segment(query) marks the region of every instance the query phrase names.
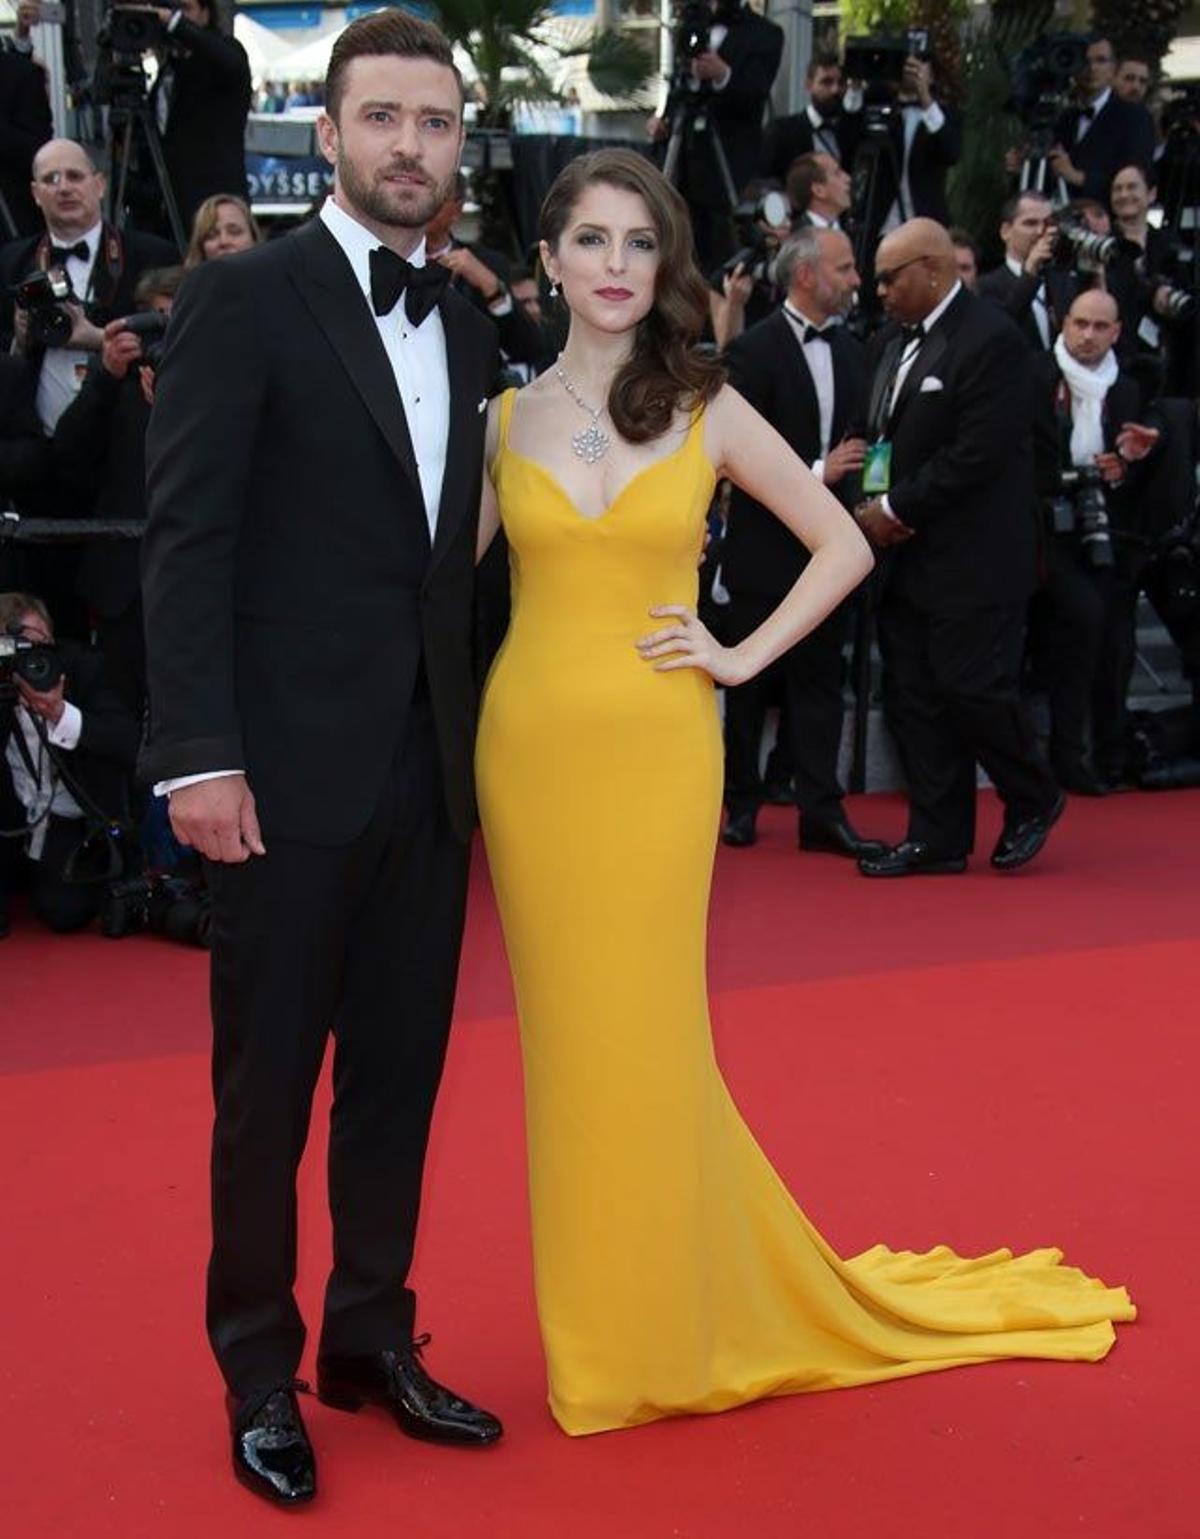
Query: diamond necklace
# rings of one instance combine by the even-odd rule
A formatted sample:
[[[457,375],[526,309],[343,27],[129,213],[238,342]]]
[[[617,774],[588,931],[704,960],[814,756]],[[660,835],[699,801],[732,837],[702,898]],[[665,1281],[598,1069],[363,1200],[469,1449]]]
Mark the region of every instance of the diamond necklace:
[[[589,414],[592,420],[589,426],[572,436],[572,444],[575,455],[589,464],[594,464],[602,458],[610,446],[611,438],[599,425],[599,419],[604,408],[592,408],[581,396],[562,368],[560,359],[556,362],[554,371],[569,397],[582,409]]]

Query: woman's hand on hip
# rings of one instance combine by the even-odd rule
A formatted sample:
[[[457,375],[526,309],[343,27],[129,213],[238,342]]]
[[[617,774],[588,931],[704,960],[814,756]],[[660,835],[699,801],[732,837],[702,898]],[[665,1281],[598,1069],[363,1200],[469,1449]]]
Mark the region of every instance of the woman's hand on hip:
[[[653,607],[649,612],[652,617],[670,621],[666,625],[639,639],[636,645],[642,658],[653,664],[655,671],[670,671],[682,668],[698,668],[708,673],[717,684],[733,686],[744,682],[753,675],[738,650],[721,646],[690,609],[676,604]]]

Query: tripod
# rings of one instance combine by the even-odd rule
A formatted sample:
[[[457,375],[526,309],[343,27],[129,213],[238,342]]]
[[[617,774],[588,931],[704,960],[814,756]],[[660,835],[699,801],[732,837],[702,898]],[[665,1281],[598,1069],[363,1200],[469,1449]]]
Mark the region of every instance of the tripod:
[[[860,326],[870,327],[877,313],[877,297],[874,290],[874,254],[887,210],[878,208],[880,190],[890,185],[899,198],[901,185],[901,173],[895,145],[888,131],[888,119],[881,118],[868,122],[866,133],[856,151],[852,175],[853,200],[850,216],[855,266],[862,279],[859,308]]]
[[[687,84],[688,74],[684,65],[672,82],[664,115],[670,126],[663,171],[668,180],[686,195],[689,190],[681,178],[681,161],[686,139],[693,142],[701,135],[711,144],[724,200],[723,215],[728,228],[727,236],[732,234],[732,215],[740,203],[719,129],[709,120],[707,105],[711,95],[706,87],[698,91],[689,90]],[[699,205],[692,208],[698,251],[704,266],[716,256],[723,258],[732,249],[728,237],[723,243],[727,249],[721,253],[700,249],[708,243],[703,239]]]
[[[172,237],[181,253],[186,249],[187,240],[175,195],[172,188],[153,108],[147,96],[145,77],[139,60],[136,69],[116,84],[109,109],[109,123],[113,139],[113,189],[110,208],[112,221],[116,228],[123,229],[127,218],[126,190],[136,142],[140,142],[148,154]]]

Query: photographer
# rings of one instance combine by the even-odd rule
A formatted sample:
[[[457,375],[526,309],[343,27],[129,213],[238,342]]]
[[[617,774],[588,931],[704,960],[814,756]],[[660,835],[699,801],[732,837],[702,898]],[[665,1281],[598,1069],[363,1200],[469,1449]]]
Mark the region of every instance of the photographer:
[[[762,162],[764,174],[782,183],[788,177],[791,167],[799,157],[819,153],[829,156],[845,170],[851,169],[862,130],[861,114],[844,111],[845,86],[841,65],[835,53],[816,53],[810,58],[805,77],[809,101],[803,112],[774,119],[765,133]]]
[[[979,279],[978,294],[1006,310],[1033,349],[1044,352],[1052,347],[1067,309],[1081,285],[1075,270],[1064,270],[1054,263],[1058,233],[1049,196],[1031,189],[1008,198],[1002,211],[1000,233],[1005,249],[1005,262]]]
[[[946,189],[947,172],[959,161],[962,143],[962,127],[959,115],[936,100],[933,62],[910,54],[904,60],[898,83],[879,82],[867,87],[863,108],[863,144],[860,155],[872,139],[882,142],[872,189],[861,212],[855,210],[857,222],[869,232],[868,245],[881,233],[886,234],[913,217],[927,217],[947,226],[949,217]],[[855,167],[856,183],[862,173]]]
[[[153,394],[154,367],[183,270],[176,268],[144,273],[136,292],[137,315],[108,323],[98,366],[92,368],[77,397],[60,419],[52,442],[60,481],[99,519],[144,521],[146,517],[144,445]],[[140,539],[94,539],[83,547],[76,587],[93,618],[107,677],[129,707],[140,719],[145,699],[145,663],[140,584]]]
[[[244,48],[237,40],[220,32],[216,1],[182,0],[176,10],[156,8],[166,32],[166,45],[150,100],[160,132],[168,175],[185,230],[206,198],[219,193],[246,195],[244,140],[252,93],[250,67]]]
[[[100,674],[99,657],[83,648],[57,650],[49,612],[38,598],[21,593],[3,593],[0,602],[0,672],[0,821],[6,833],[25,828],[25,837],[0,839],[0,936],[8,934],[8,895],[27,880],[35,914],[55,932],[73,931],[87,924],[100,909],[102,878],[121,874],[110,869],[91,871],[91,882],[71,879],[83,864],[83,844],[102,816],[107,826],[126,815],[129,785],[140,736],[139,720],[110,693]],[[32,671],[37,679],[36,687],[25,675]]]
[[[1158,361],[1157,379],[1162,380],[1165,369],[1170,369],[1175,394],[1192,394],[1196,305],[1189,252],[1183,254],[1168,231],[1151,225],[1148,216],[1157,194],[1149,170],[1142,165],[1122,165],[1114,177],[1111,192],[1114,228],[1123,241],[1122,256],[1110,275],[1109,286],[1119,303],[1124,343],[1122,355],[1153,354]]]
[[[1113,46],[1107,38],[1095,38],[1087,45],[1084,69],[1078,84],[1078,103],[1061,114],[1055,126],[1056,142],[1047,157],[1052,170],[1066,185],[1070,196],[1082,195],[1106,202],[1113,177],[1120,166],[1132,162],[1149,165],[1154,158],[1155,132],[1152,118],[1144,105],[1123,100],[1113,91],[1116,63]]]
[[[29,192],[34,154],[54,133],[43,67],[33,58],[30,32],[41,10],[36,0],[18,0],[16,26],[13,38],[0,40],[0,241],[36,232],[39,227],[38,212]]]
[[[682,113],[682,150],[676,172],[677,183],[690,208],[700,267],[706,272],[726,259],[733,251],[732,206],[713,139],[720,141],[735,193],[761,173],[763,115],[782,55],[783,30],[736,0],[689,0],[682,7],[677,48],[680,76],[668,94],[663,111],[649,121],[650,137],[661,144],[668,139],[674,123]]]
[[[1160,445],[1160,429],[1141,423],[1140,391],[1135,381],[1120,371],[1115,351],[1121,325],[1113,296],[1093,289],[1074,298],[1054,348],[1036,360],[1034,434],[1036,485],[1043,512],[1043,584],[1033,604],[1034,652],[1049,687],[1051,714],[1050,760],[1062,787],[1085,794],[1102,794],[1113,770],[1113,741],[1123,742],[1123,720],[1112,721],[1114,649],[1105,636],[1112,624],[1113,576],[1124,559],[1120,538],[1132,532],[1136,511],[1139,465]],[[1088,717],[1092,717],[1096,764],[1089,762],[1087,744]]]
[[[1114,94],[1121,101],[1130,105],[1143,106],[1149,94],[1153,77],[1153,69],[1149,57],[1131,52],[1125,52],[1118,60],[1113,85]]]
[[[841,230],[851,203],[851,177],[831,155],[819,152],[804,155],[795,161],[788,172],[786,187],[788,199],[794,214],[793,227]]]

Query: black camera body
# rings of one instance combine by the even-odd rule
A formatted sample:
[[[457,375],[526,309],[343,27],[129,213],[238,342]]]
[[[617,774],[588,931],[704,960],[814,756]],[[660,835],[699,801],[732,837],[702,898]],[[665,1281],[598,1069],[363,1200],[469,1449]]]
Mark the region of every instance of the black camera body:
[[[156,10],[146,7],[113,5],[110,10],[106,26],[107,44],[116,58],[141,58],[143,54],[165,45],[168,37],[165,24]]]
[[[157,311],[146,311],[132,315],[124,319],[123,329],[138,336],[141,342],[143,362],[156,368],[161,360],[164,349],[169,317]]]
[[[1030,153],[1044,156],[1054,144],[1056,120],[1070,105],[1075,85],[1086,62],[1088,39],[1083,33],[1050,33],[1039,37],[1012,58],[1010,66],[1011,95],[1009,104],[1031,135]]]
[[[206,890],[186,878],[151,874],[126,878],[109,884],[100,907],[100,928],[104,937],[115,939],[136,933],[149,932],[179,942],[207,949],[210,944],[211,917],[209,896]]]
[[[69,342],[74,322],[64,303],[74,295],[69,280],[60,268],[36,269],[8,290],[15,306],[27,311],[30,343],[39,348],[62,347]]]
[[[769,281],[771,265],[777,252],[773,238],[765,227],[782,228],[790,224],[791,212],[786,196],[777,190],[770,190],[759,199],[740,203],[733,211],[732,216],[740,248],[723,263],[711,279],[712,287],[721,293],[724,278],[740,267],[758,283]]]
[[[684,66],[709,49],[711,29],[714,19],[711,7],[703,0],[686,0],[680,9],[674,36],[674,56],[678,65]]]
[[[30,641],[11,628],[5,633],[0,634],[0,699],[12,699],[16,696],[15,680],[21,678],[35,691],[44,692],[54,687],[62,679],[64,672],[60,656],[55,648],[48,644]]]
[[[130,111],[143,107],[148,99],[148,83],[143,62],[145,54],[171,46],[171,36],[158,12],[148,7],[112,5],[97,35],[97,57],[92,89],[96,102],[119,111]]]
[[[1056,267],[1093,273],[1114,264],[1121,254],[1122,240],[1116,236],[1095,233],[1079,222],[1063,221],[1057,225],[1057,236],[1051,262]]]
[[[1086,565],[1097,571],[1113,568],[1114,562],[1113,544],[1103,474],[1097,465],[1065,467],[1060,474],[1060,494],[1050,500],[1052,532],[1077,538]]]

